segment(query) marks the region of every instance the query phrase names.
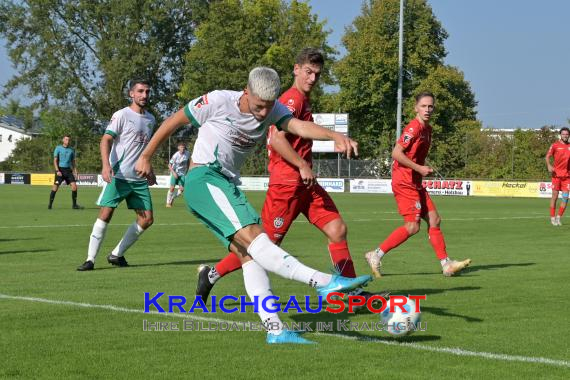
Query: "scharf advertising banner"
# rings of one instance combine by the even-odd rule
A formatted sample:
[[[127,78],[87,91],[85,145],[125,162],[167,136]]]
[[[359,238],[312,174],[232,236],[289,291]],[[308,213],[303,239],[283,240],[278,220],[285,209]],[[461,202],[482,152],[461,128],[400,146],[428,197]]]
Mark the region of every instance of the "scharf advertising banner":
[[[471,181],[459,179],[449,180],[435,179],[423,180],[423,185],[430,195],[441,195],[464,196],[468,196],[472,195],[472,186]],[[392,194],[391,181],[390,179],[357,179],[350,181],[350,192],[357,193],[367,193]]]
[[[451,180],[431,179],[429,180],[423,180],[423,187],[427,189],[428,193],[431,195],[440,195],[463,196],[470,196],[472,187],[471,181],[458,179]]]

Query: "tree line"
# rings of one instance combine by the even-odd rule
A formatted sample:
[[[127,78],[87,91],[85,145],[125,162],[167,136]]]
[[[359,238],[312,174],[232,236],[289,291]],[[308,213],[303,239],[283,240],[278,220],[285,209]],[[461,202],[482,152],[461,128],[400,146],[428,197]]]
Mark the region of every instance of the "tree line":
[[[5,87],[3,95],[7,100],[16,90],[28,92],[26,104],[13,100],[5,101],[0,112],[19,116],[30,129],[35,118],[41,126],[41,135],[31,140],[22,140],[8,159],[0,164],[2,170],[29,171],[51,171],[51,153],[63,134],[71,134],[77,151],[81,172],[98,172],[100,168],[98,144],[102,131],[113,112],[128,105],[126,89],[129,78],[144,76],[153,83],[151,110],[160,121],[193,98],[213,89],[243,89],[250,69],[258,64],[273,67],[281,75],[283,90],[291,85],[294,57],[302,47],[311,46],[322,50],[326,58],[326,65],[318,88],[312,93],[313,113],[341,112],[350,114],[350,133],[360,144],[361,159],[377,160],[382,175],[388,175],[391,149],[395,141],[398,52],[399,0],[364,0],[360,14],[345,31],[341,41],[347,53],[338,60],[338,52],[326,42],[330,31],[306,3],[295,0],[187,0],[94,2],[89,0],[34,0],[20,1],[0,0],[0,35],[6,40],[9,56],[17,71]],[[444,63],[447,33],[425,0],[407,0],[404,18],[405,37],[403,94],[405,101],[402,123],[414,117],[413,96],[427,89],[435,94],[437,110],[432,122],[434,132],[430,163],[445,177],[544,179],[547,175],[543,158],[555,135],[548,127],[536,132],[518,131],[511,136],[483,130],[476,116],[476,97],[460,69]],[[243,174],[265,174],[265,148],[260,145],[243,168]],[[154,164],[158,171],[165,171],[169,148],[163,147]],[[187,127],[176,137],[191,142],[195,131]],[[327,85],[339,91],[326,92]]]

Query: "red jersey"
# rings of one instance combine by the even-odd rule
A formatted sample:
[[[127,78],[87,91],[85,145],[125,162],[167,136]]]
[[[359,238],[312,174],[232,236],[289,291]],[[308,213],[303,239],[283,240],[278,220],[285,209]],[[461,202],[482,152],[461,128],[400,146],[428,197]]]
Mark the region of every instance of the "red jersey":
[[[554,166],[553,176],[562,178],[569,176],[570,150],[570,144],[567,144],[559,140],[551,145],[547,153],[547,158],[554,157]]]
[[[279,131],[272,125],[269,129],[267,139],[267,146],[269,157],[269,163],[268,168],[270,175],[270,184],[287,184],[302,185],[302,180],[298,168],[288,162],[275,151],[271,146],[270,142],[273,135]],[[292,113],[295,118],[306,121],[313,121],[310,104],[308,98],[295,87],[292,87],[282,94],[279,101],[286,106]],[[306,161],[312,168],[312,140],[306,139],[286,132],[287,140],[300,157]]]
[[[398,142],[404,149],[405,155],[414,162],[419,165],[424,165],[430,147],[432,130],[431,126],[427,125],[422,125],[416,118],[406,126]],[[403,165],[394,160],[392,171],[392,184],[398,184],[412,186],[418,189],[422,189],[422,176],[417,172]]]

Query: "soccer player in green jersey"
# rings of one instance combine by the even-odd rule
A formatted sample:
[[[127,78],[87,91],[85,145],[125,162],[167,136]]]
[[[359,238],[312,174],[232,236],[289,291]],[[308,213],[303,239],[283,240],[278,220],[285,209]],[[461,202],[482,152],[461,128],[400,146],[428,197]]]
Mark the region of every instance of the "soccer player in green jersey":
[[[126,250],[137,241],[140,235],[153,224],[153,209],[149,186],[155,183],[155,176],[151,171],[144,176],[138,175],[135,170],[135,164],[151,137],[155,124],[155,117],[146,110],[150,94],[150,84],[147,80],[137,79],[130,82],[129,95],[132,100],[131,105],[115,112],[101,140],[100,147],[102,163],[102,175],[105,185],[98,199],[97,204],[100,208],[99,214],[91,232],[86,261],[76,269],[82,271],[93,270],[95,261],[109,223],[117,206],[125,199],[128,208],[133,210],[136,214],[136,221],[129,226],[123,237],[107,258],[109,263],[121,267],[129,266],[124,256]]]
[[[266,67],[257,67],[250,72],[247,87],[242,91],[214,91],[193,100],[183,108],[165,120],[141,155],[136,166],[137,175],[144,176],[152,173],[151,158],[161,144],[180,127],[192,123],[199,131],[193,150],[190,170],[186,177],[185,199],[192,212],[208,227],[227,249],[238,254],[241,260],[246,291],[251,299],[263,300],[273,295],[266,269],[283,277],[302,282],[316,288],[319,296],[325,297],[333,291],[346,292],[364,285],[372,279],[369,275],[350,278],[322,273],[305,265],[271,241],[260,224],[260,218],[239,188],[239,169],[256,144],[264,140],[267,129],[270,125],[305,138],[334,141],[336,150],[350,157],[352,153],[357,153],[357,143],[345,136],[312,123],[294,118],[286,106],[276,101],[280,91],[280,78],[274,70]],[[265,325],[278,326],[268,331],[267,343],[312,343],[295,332],[284,329],[277,313],[260,307],[259,316]]]

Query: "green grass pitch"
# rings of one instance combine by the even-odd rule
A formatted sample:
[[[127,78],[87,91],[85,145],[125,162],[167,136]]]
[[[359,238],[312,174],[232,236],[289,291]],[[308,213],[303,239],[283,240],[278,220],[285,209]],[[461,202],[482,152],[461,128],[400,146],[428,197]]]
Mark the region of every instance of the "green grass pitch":
[[[369,284],[368,290],[390,289],[395,294],[427,294],[427,300],[422,302],[422,318],[428,329],[397,340],[380,331],[309,333],[305,336],[319,343],[313,346],[268,346],[263,332],[239,332],[143,331],[143,321],[182,323],[184,315],[172,316],[143,314],[144,292],[182,295],[193,301],[196,267],[202,263],[214,263],[225,254],[223,247],[186,209],[182,199],[177,199],[172,209],[164,208],[165,190],[153,190],[156,222],[126,254],[131,268],[112,268],[104,259],[134,219],[134,213],[121,205],[110,226],[93,272],[78,272],[74,269],[85,260],[89,235],[97,214],[95,203],[99,188],[79,188],[79,203],[87,207],[83,210],[71,210],[70,188],[64,186],[57,195],[53,210],[47,210],[49,187],[0,185],[0,378],[106,378],[129,379],[154,378],[260,378],[323,379],[338,378],[422,378],[445,379],[472,378],[570,378],[569,278],[570,258],[568,239],[570,224],[555,228],[549,224],[547,199],[514,199],[433,197],[443,218],[442,226],[451,258],[472,258],[472,267],[460,277],[445,278],[428,241],[425,229],[383,259],[385,276]],[[333,197],[349,227],[349,243],[358,274],[369,273],[362,253],[375,247],[401,222],[392,196],[336,193]],[[282,247],[306,264],[327,272],[331,266],[324,236],[301,217],[293,226]],[[349,319],[354,322],[376,322],[377,314],[335,315],[324,312],[317,314],[282,314],[284,321],[311,322]],[[271,275],[273,292],[278,296],[315,295],[309,287]],[[212,295],[245,294],[241,272],[232,273],[216,284]],[[197,314],[201,317],[237,321],[258,321],[256,314]],[[259,211],[264,193],[248,193],[250,200]]]

